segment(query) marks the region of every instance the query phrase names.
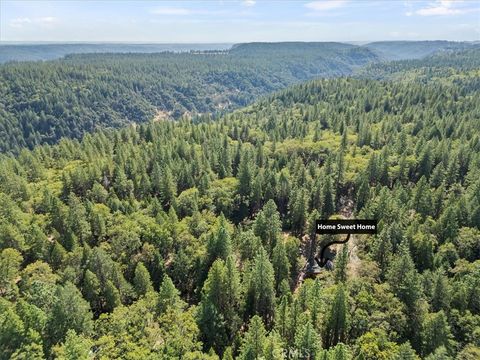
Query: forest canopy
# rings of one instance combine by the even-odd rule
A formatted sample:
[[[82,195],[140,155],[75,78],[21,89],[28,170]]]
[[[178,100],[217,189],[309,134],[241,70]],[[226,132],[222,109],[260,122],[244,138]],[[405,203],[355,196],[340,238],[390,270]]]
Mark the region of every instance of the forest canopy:
[[[423,61],[392,62],[389,70],[373,66],[381,74],[403,72],[393,80],[339,78],[316,80],[296,85],[221,116],[181,116],[178,121],[163,120],[86,134],[82,139],[61,139],[57,145],[44,145],[0,157],[0,359],[284,359],[478,359],[480,352],[480,114],[478,67],[429,58]],[[183,55],[81,55],[46,64],[11,64],[0,70],[20,96],[45,75],[53,82],[42,80],[47,88],[55,82],[59,98],[68,100],[70,92],[83,94],[85,101],[110,97],[97,79],[102,77],[149,94],[149,71],[178,76],[171,68],[152,65],[167,56],[182,60],[186,69],[191,60]],[[356,235],[346,246],[337,246],[334,271],[323,271],[316,279],[298,280],[306,261],[309,234],[316,219],[334,216],[378,219],[378,235]],[[63,85],[62,77],[78,78],[79,85],[91,77],[95,86],[82,89]],[[214,55],[203,66],[222,67],[222,55]],[[474,63],[478,57],[473,53],[467,56]],[[14,100],[19,112],[23,102]],[[251,79],[262,79],[258,72]]]
[[[266,46],[261,44],[243,44],[226,51],[179,53],[167,52],[147,54],[125,53],[67,55],[64,59],[44,62],[14,62],[0,65],[0,152],[17,151],[24,147],[32,148],[40,144],[52,144],[64,137],[79,139],[86,133],[105,127],[118,128],[127,124],[148,122],[152,119],[177,118],[202,113],[217,113],[247,105],[260,96],[312,78],[348,75],[357,67],[378,59],[371,51],[351,45],[336,43],[284,43]]]

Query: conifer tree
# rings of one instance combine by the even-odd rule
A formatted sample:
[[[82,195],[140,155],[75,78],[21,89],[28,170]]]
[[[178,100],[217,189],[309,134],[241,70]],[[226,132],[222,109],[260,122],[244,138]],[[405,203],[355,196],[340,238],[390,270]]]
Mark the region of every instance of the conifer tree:
[[[423,342],[423,352],[424,356],[428,355],[432,353],[437,349],[443,346],[448,350],[452,346],[451,339],[452,336],[450,330],[447,319],[444,312],[440,310],[440,312],[430,314],[427,316],[423,325],[423,330],[422,334]]]
[[[272,259],[272,263],[275,275],[275,282],[276,286],[275,287],[278,293],[280,288],[280,284],[285,280],[289,281],[290,269],[290,263],[289,263],[284,244],[282,240],[276,242],[277,243],[273,251]]]
[[[268,258],[266,251],[262,247],[255,258],[251,275],[248,294],[249,294],[248,305],[252,314],[256,314],[262,317],[267,326],[271,325],[273,318],[273,312],[275,300],[275,295],[274,284],[275,284],[273,267]]]
[[[142,262],[139,262],[135,269],[134,280],[134,284],[135,290],[138,296],[145,295],[148,291],[153,291],[153,287],[148,270]]]
[[[104,294],[106,303],[106,310],[108,311],[112,311],[118,306],[121,304],[120,292],[110,279],[108,280],[105,286]]]
[[[164,313],[169,307],[173,307],[177,305],[181,305],[180,301],[179,291],[175,287],[170,277],[165,274],[161,285],[159,290],[157,308],[158,313]]]
[[[240,351],[239,359],[246,360],[258,360],[263,358],[266,339],[266,331],[262,319],[258,316],[253,316],[250,321],[249,325],[248,330],[245,335],[243,341]]]
[[[78,289],[72,283],[68,282],[63,286],[58,286],[56,293],[56,299],[53,305],[47,327],[50,341],[51,344],[55,344],[64,340],[68,330],[71,329],[81,334],[87,334],[91,332],[93,327],[92,316],[89,305],[82,297]]]
[[[347,326],[347,308],[345,292],[343,285],[338,285],[336,293],[328,316],[325,330],[324,343],[327,348],[334,346],[340,342],[345,342],[348,329]]]
[[[253,227],[255,235],[260,237],[265,248],[271,253],[275,247],[281,233],[281,224],[280,215],[277,210],[277,206],[273,200],[269,200],[264,206],[262,210],[258,213]]]
[[[297,331],[295,338],[295,347],[300,359],[315,359],[321,350],[321,344],[320,339],[314,327],[310,321],[306,320],[301,322]]]

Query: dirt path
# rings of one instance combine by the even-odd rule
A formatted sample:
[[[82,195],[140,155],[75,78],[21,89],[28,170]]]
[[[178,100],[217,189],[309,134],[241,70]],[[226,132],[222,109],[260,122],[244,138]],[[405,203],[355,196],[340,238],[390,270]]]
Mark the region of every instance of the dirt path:
[[[356,235],[352,234],[347,244],[348,248],[349,259],[348,266],[348,277],[354,277],[358,275],[358,271],[361,265],[361,261],[358,256],[358,239]],[[341,206],[340,213],[343,219],[352,219],[354,204],[351,199],[341,199]],[[337,253],[342,249],[339,245],[337,248]]]
[[[349,256],[349,260],[347,270],[348,277],[354,277],[358,276],[359,270],[361,265],[361,261],[359,257],[358,256],[358,244],[357,242],[358,240],[357,236],[353,235],[352,236],[348,244],[349,249],[348,252]]]

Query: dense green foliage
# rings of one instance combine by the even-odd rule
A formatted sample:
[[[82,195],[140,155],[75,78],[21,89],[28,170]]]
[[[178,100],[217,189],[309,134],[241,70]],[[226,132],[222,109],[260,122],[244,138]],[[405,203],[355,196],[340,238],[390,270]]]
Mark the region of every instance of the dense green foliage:
[[[79,138],[86,133],[102,127],[117,127],[134,122],[141,123],[155,119],[178,118],[182,115],[219,112],[248,104],[261,95],[284,88],[290,84],[316,77],[326,77],[350,74],[353,69],[376,59],[370,51],[350,45],[337,43],[287,43],[264,46],[260,44],[246,44],[237,46],[230,52],[131,54],[86,54],[71,55],[62,60],[40,63],[13,63],[0,65],[0,151],[15,151],[23,147],[31,148],[39,144],[54,144],[62,137]]]
[[[57,145],[43,145],[14,157],[3,155],[0,162],[0,359],[58,359],[285,359],[478,359],[480,341],[480,111],[478,70],[444,70],[441,79],[395,82],[355,79],[319,80],[298,85],[214,120],[207,116],[175,122],[161,121],[86,135],[82,141],[64,139]],[[355,247],[338,249],[335,272],[324,271],[318,279],[297,283],[297,277],[305,262],[305,237],[314,219],[353,211],[354,216],[379,219],[380,231],[377,236],[355,236]],[[82,76],[92,76],[89,66],[101,68],[104,57],[87,57],[40,65],[22,65],[32,74],[89,60]],[[149,56],[107,56],[122,66],[151,71]]]

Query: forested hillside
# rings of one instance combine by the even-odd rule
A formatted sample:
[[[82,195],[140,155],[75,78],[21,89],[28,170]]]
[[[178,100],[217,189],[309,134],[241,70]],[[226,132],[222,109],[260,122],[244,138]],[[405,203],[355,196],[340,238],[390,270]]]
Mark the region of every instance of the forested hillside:
[[[389,82],[364,79],[325,79],[294,86],[245,108],[214,119],[207,116],[151,123],[87,134],[82,141],[63,139],[56,145],[37,146],[33,151],[22,150],[17,157],[2,155],[0,163],[0,359],[118,359],[420,359],[479,359],[480,353],[480,112],[478,68],[439,72],[439,80]],[[212,79],[210,85],[222,94],[242,82],[243,91],[273,90],[303,76],[286,69],[286,77],[266,75],[273,65],[268,60],[251,69],[247,60],[224,62],[225,55],[203,56],[201,72],[190,56],[170,55],[76,56],[63,61],[43,64],[14,64],[2,68],[2,81],[6,82],[22,126],[37,124],[30,133],[15,132],[18,146],[36,144],[41,134],[83,134],[86,121],[74,121],[75,116],[92,122],[104,119],[104,124],[124,123],[124,114],[151,115],[154,107],[169,103],[171,93],[157,90],[167,88],[185,96],[185,109],[208,110],[194,100],[192,74]],[[334,271],[324,270],[318,278],[297,282],[297,275],[305,263],[305,244],[314,220],[345,212],[353,211],[353,217],[378,219],[380,230],[377,236],[356,236],[354,247],[337,248]],[[164,57],[175,57],[189,72],[169,72],[175,67],[161,62]],[[250,100],[243,92],[228,98],[237,105]],[[28,101],[44,85],[52,97],[39,95],[34,104]],[[160,76],[170,76],[185,88],[158,81]],[[330,63],[322,71],[345,71]],[[79,105],[80,98],[86,105],[106,104],[92,109]],[[238,64],[240,73],[229,70],[232,63]],[[118,100],[128,93],[129,103]],[[344,209],[350,199],[354,207]]]
[[[446,51],[428,56],[423,59],[401,60],[397,61],[373,63],[360,68],[355,72],[355,76],[360,78],[390,80],[396,81],[400,80],[418,83],[425,83],[435,81],[442,82],[445,77],[449,75],[456,75],[456,77],[464,77],[464,72],[475,70],[480,68],[480,46],[473,46],[469,49],[460,51]],[[475,79],[471,81],[475,82]]]
[[[389,60],[421,59],[425,57],[439,53],[446,52],[467,50],[476,45],[471,42],[441,41],[436,40],[438,41],[384,41],[368,43],[364,47],[373,51],[383,58]]]
[[[32,148],[39,144],[53,144],[63,137],[77,138],[98,128],[119,127],[132,122],[142,123],[157,118],[178,118],[184,114],[213,113],[246,105],[261,95],[282,89],[291,84],[317,77],[329,77],[351,74],[354,69],[378,58],[368,50],[345,44],[335,43],[284,43],[256,44],[242,44],[227,52],[134,54],[95,54],[71,55],[61,60],[46,62],[9,63],[0,66],[0,151],[15,151],[24,147]]]

